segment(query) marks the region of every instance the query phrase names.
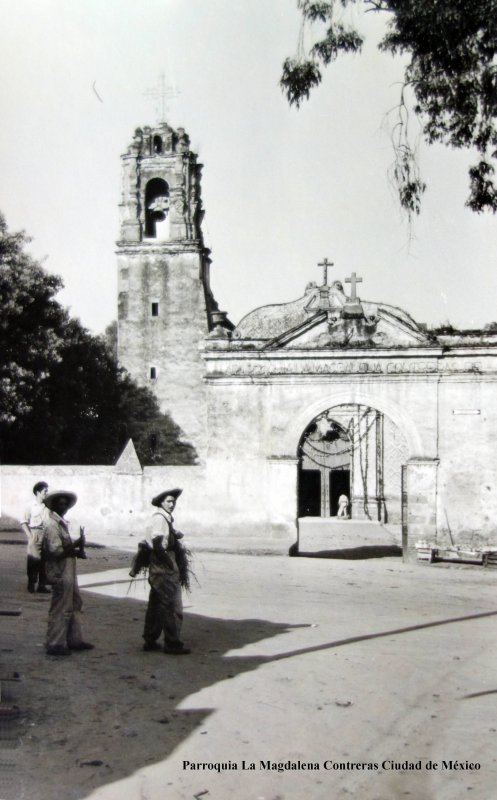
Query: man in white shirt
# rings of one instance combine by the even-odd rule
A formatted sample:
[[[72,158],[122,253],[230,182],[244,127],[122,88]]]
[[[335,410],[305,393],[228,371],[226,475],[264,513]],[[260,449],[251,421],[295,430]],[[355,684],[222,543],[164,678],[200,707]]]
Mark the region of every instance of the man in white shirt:
[[[164,634],[163,651],[168,654],[177,655],[187,655],[191,650],[184,645],[180,638],[183,616],[181,589],[189,587],[189,560],[188,551],[178,542],[184,535],[174,529],[172,513],[182,489],[176,488],[164,491],[152,499],[152,504],[159,510],[153,515],[150,533],[151,546],[149,573],[150,594],[146,613],[143,637],[145,642],[142,648],[146,651],[161,649],[158,643],[159,635]]]
[[[21,523],[22,528],[27,537],[27,562],[28,590],[31,594],[36,591],[40,593],[51,593],[46,585],[45,566],[45,559],[42,551],[43,533],[43,524],[48,514],[48,510],[43,502],[48,492],[48,483],[41,481],[34,485],[33,490],[34,499],[26,510]]]

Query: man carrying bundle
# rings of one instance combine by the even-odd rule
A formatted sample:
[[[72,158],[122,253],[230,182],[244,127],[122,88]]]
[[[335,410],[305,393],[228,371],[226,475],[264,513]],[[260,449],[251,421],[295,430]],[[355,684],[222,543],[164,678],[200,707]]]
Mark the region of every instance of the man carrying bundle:
[[[151,547],[149,570],[149,583],[151,588],[146,613],[143,637],[145,641],[143,649],[148,651],[161,649],[158,640],[162,632],[164,633],[164,652],[173,655],[185,655],[191,652],[180,639],[183,614],[181,587],[189,589],[189,553],[182,545],[180,540],[184,535],[174,529],[172,513],[182,489],[175,488],[164,491],[153,498],[152,503],[158,510],[153,514],[151,532]]]

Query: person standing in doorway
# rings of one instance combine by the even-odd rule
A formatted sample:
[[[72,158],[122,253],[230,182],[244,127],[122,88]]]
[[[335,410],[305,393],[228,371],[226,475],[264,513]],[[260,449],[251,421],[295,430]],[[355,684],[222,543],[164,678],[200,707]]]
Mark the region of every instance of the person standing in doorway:
[[[348,507],[349,509],[349,499],[347,495],[343,494],[339,496],[338,504],[338,508],[337,517],[347,519],[349,518]]]
[[[44,533],[43,546],[46,557],[46,574],[48,583],[52,585],[52,600],[50,605],[46,643],[47,655],[60,656],[70,655],[72,650],[86,650],[93,649],[93,645],[82,640],[81,619],[82,601],[79,591],[76,570],[76,558],[86,558],[84,550],[85,539],[83,528],[80,528],[80,537],[73,542],[69,533],[68,524],[64,517],[65,513],[76,504],[77,497],[73,492],[63,491],[53,491],[46,495],[44,502],[49,512],[44,522]]]
[[[27,570],[28,584],[27,588],[29,592],[50,593],[46,585],[45,560],[42,550],[43,530],[43,523],[48,513],[44,500],[48,491],[48,483],[41,481],[34,484],[33,491],[34,499],[27,508],[22,520],[21,526],[27,537]]]
[[[164,634],[163,652],[173,655],[185,655],[190,653],[190,649],[184,646],[180,638],[183,616],[181,588],[189,588],[189,554],[179,541],[184,535],[174,529],[172,515],[178,498],[183,490],[176,488],[163,491],[152,500],[152,505],[158,509],[153,515],[150,534],[151,538],[151,549],[149,571],[150,594],[146,613],[143,637],[145,641],[143,649],[148,651],[161,649],[158,643],[159,635]]]

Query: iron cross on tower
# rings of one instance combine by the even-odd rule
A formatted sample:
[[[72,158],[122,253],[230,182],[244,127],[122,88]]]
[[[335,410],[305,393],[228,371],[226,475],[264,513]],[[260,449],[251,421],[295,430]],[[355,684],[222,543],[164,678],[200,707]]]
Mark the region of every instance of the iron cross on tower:
[[[328,267],[330,267],[334,266],[334,262],[328,262],[328,258],[324,258],[323,262],[319,263],[318,262],[318,267],[322,267],[323,269],[323,282],[322,286],[327,286],[328,284]]]
[[[356,276],[356,272],[352,272],[351,277],[349,278],[345,278],[345,282],[351,284],[351,295],[350,299],[354,301],[357,299],[356,290],[356,284],[362,282],[362,277]]]
[[[179,96],[180,92],[170,85],[166,85],[165,76],[163,72],[159,77],[156,88],[149,89],[144,92],[144,96],[151,97],[157,101],[156,108],[157,122],[161,123],[166,121],[166,114],[169,114],[168,100],[174,99]]]

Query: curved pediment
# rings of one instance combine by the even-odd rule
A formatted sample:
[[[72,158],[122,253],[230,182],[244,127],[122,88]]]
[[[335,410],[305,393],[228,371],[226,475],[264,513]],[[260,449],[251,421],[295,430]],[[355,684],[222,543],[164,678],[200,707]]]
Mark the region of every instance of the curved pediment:
[[[330,286],[319,286],[309,284],[303,297],[290,303],[270,305],[259,308],[245,316],[233,332],[233,340],[242,343],[249,341],[258,349],[314,349],[368,347],[374,348],[409,347],[432,344],[435,340],[403,310],[381,303],[362,302],[353,292],[351,298],[346,295],[340,282],[336,281]]]

